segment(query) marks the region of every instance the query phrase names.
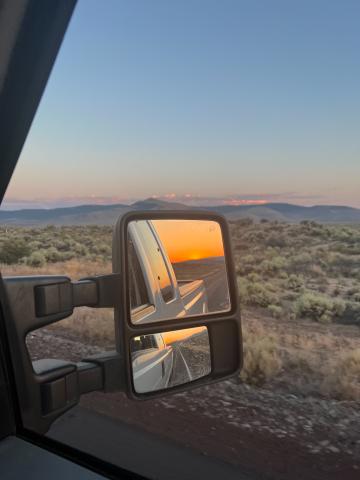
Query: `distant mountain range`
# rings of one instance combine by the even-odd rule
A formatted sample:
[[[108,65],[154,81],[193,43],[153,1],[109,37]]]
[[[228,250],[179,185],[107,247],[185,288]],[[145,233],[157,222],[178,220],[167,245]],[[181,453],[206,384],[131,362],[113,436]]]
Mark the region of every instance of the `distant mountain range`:
[[[73,207],[45,209],[0,210],[0,225],[39,226],[50,225],[113,225],[119,216],[129,211],[150,210],[177,210],[181,209],[193,211],[194,207],[179,203],[171,202],[151,198],[128,205],[119,204],[113,205],[85,205]],[[295,223],[304,220],[311,220],[322,223],[360,223],[360,209],[344,206],[329,206],[325,205],[308,207],[284,203],[270,203],[261,205],[241,205],[237,206],[225,205],[206,207],[200,209],[208,210],[223,214],[230,220],[235,220],[247,217],[259,221],[263,219]]]

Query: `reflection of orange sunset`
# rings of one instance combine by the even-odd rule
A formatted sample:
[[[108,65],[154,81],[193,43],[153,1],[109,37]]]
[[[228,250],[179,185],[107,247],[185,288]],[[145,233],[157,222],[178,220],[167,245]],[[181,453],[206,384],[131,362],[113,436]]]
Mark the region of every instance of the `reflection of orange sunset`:
[[[222,236],[220,225],[216,222],[212,221],[196,220],[154,220],[152,222],[167,252],[171,262],[174,263],[189,260],[195,260],[203,258],[224,255]]]
[[[181,330],[166,332],[162,332],[162,336],[166,344],[170,344],[176,341],[183,340],[188,338],[195,334],[199,333],[205,330],[207,330],[206,327],[200,326],[202,327],[195,327]]]

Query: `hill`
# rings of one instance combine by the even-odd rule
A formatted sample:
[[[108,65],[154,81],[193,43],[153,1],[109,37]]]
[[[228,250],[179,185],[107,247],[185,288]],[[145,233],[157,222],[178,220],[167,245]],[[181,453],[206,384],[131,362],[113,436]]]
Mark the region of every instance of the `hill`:
[[[85,205],[73,207],[49,209],[26,209],[9,211],[0,209],[0,224],[5,225],[35,226],[48,225],[113,225],[119,216],[131,210],[177,210],[182,209],[190,211],[193,207],[179,203],[150,198],[130,205],[121,204],[111,205]],[[321,223],[360,223],[360,209],[344,206],[329,206],[325,205],[308,207],[283,203],[270,203],[262,205],[241,205],[237,206],[223,205],[218,205],[207,207],[202,207],[203,210],[210,210],[225,215],[230,221],[248,217],[258,221],[264,219],[272,221],[276,220],[286,222],[297,223],[303,220],[309,220]]]
[[[360,222],[360,209],[344,206],[333,206],[329,205],[312,206],[308,207],[284,203],[269,203],[262,205],[219,206],[209,207],[213,210],[226,216],[230,219],[235,220],[240,218],[249,217],[258,220],[262,219],[283,221],[295,223],[305,220],[316,221],[320,223],[356,223]]]

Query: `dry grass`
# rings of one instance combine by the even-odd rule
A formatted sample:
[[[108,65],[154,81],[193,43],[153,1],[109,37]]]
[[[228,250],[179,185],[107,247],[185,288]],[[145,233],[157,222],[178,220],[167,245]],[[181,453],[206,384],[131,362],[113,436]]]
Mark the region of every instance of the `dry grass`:
[[[284,321],[280,322],[270,317],[260,316],[256,317],[252,312],[245,311],[243,315],[244,359],[244,367],[240,377],[247,383],[258,385],[267,385],[272,388],[279,388],[304,396],[312,395],[342,400],[360,400],[360,333],[356,327],[333,325],[320,325],[309,322],[305,324]]]
[[[360,348],[342,354],[336,359],[330,362],[323,370],[323,381],[321,385],[321,392],[327,396],[348,400],[356,400],[360,401]]]
[[[105,261],[96,261],[84,259],[73,259],[63,262],[49,263],[41,267],[34,268],[25,264],[16,264],[10,265],[0,264],[0,270],[3,276],[32,275],[64,275],[69,277],[73,280],[77,280],[84,277],[103,274],[107,274],[112,272],[111,262]]]
[[[115,344],[114,316],[113,309],[96,309],[84,307],[76,308],[73,315],[59,322],[47,327],[47,331],[54,331],[65,336],[71,335],[80,341],[84,343],[88,342],[92,344],[102,346],[104,345]]]
[[[246,331],[244,335],[244,363],[242,371],[240,375],[242,379],[247,383],[255,385],[262,385],[264,384],[278,375],[282,369],[283,363],[276,346],[276,339],[271,336],[265,336],[259,337]]]

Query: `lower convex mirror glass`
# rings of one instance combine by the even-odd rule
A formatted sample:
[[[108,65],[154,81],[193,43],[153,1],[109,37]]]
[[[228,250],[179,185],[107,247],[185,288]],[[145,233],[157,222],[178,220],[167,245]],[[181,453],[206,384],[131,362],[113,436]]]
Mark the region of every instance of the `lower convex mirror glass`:
[[[138,336],[131,339],[130,347],[132,366],[132,374],[135,393],[146,393],[188,383],[208,375],[211,371],[210,343],[206,326],[187,329]]]

